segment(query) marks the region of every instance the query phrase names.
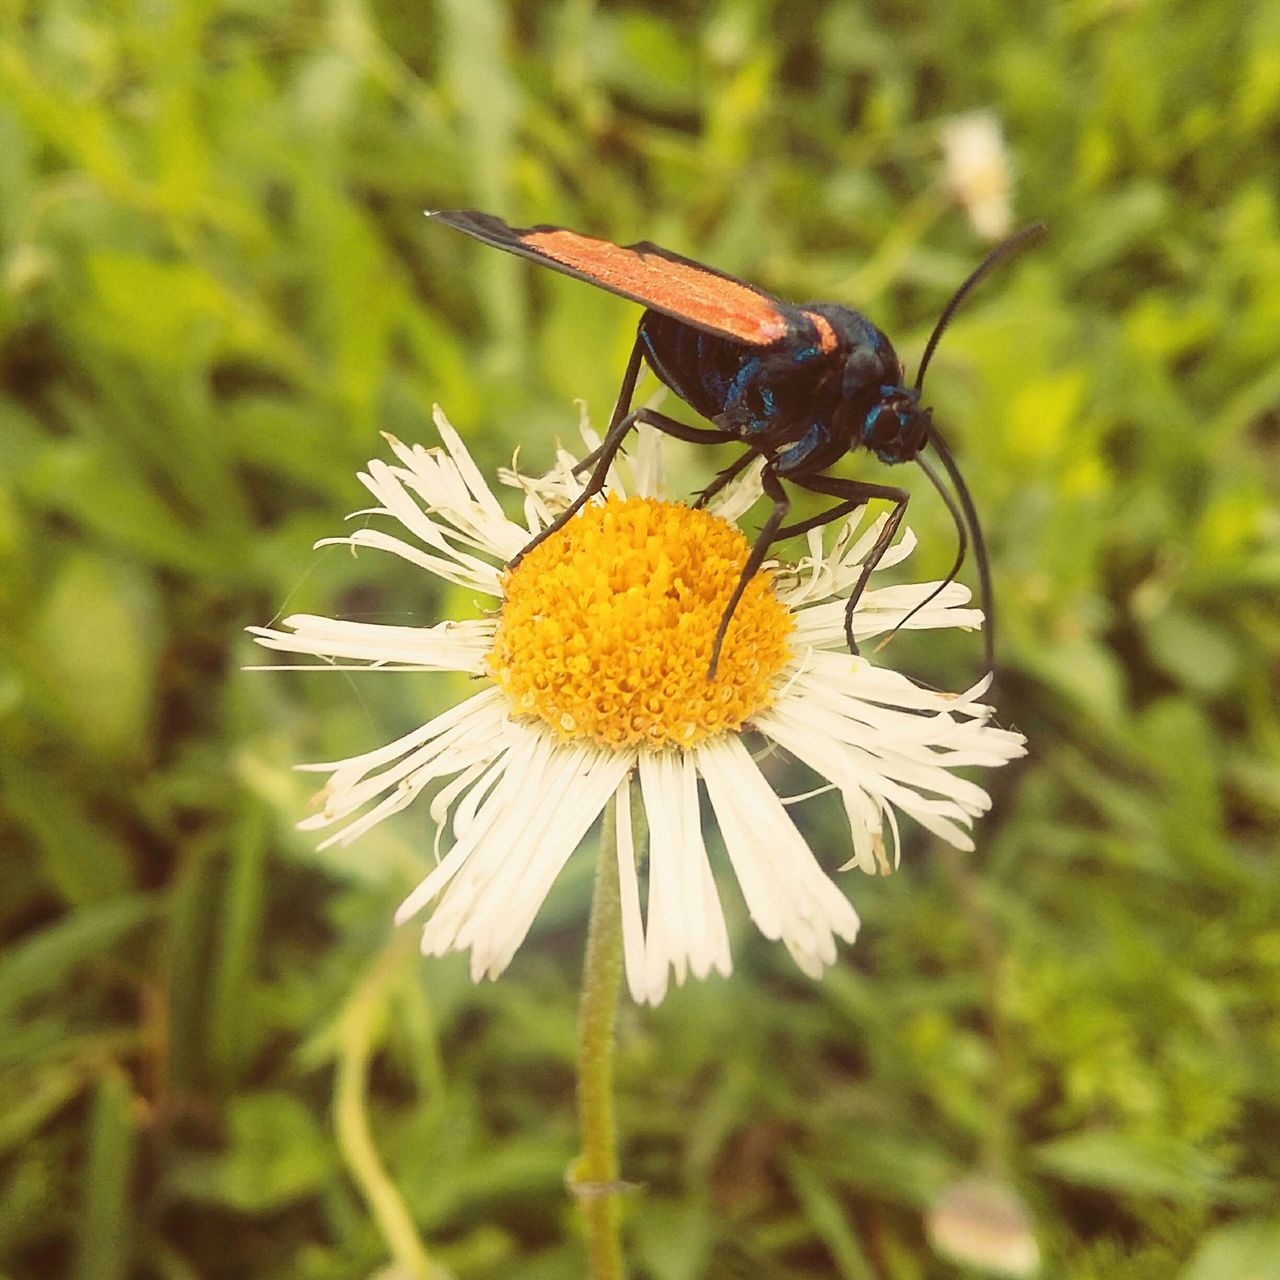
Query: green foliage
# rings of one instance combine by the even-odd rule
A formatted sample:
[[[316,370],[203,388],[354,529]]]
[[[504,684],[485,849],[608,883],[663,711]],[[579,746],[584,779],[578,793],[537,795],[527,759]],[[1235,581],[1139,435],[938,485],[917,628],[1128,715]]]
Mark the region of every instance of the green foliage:
[[[308,796],[291,763],[353,754],[410,727],[462,687],[248,673],[243,627],[290,609],[423,622],[473,607],[463,592],[443,599],[403,566],[309,548],[362,501],[353,472],[383,448],[378,431],[430,442],[432,402],[443,403],[485,465],[547,462],[555,436],[572,437],[579,395],[603,418],[624,363],[635,308],[426,225],[422,208],[464,206],[668,244],[791,295],[864,307],[914,361],[938,307],[983,249],[942,186],[937,127],[955,112],[991,106],[1010,140],[1020,216],[1049,222],[1048,243],[993,279],[947,334],[930,385],[989,528],[1002,615],[1002,717],[1029,735],[1030,759],[1001,778],[973,859],[952,858],[915,829],[895,878],[848,884],[865,917],[863,938],[821,985],[802,978],[734,914],[734,979],[677,990],[657,1012],[625,1008],[620,1033],[622,1158],[633,1274],[655,1280],[749,1276],[921,1280],[958,1274],[929,1249],[922,1218],[942,1189],[992,1163],[1017,1184],[1036,1222],[1047,1274],[1079,1280],[1276,1277],[1280,1131],[1280,609],[1280,10],[1275,5],[976,1],[933,7],[727,0],[706,9],[448,0],[421,9],[388,3],[104,5],[10,0],[0,9],[0,838],[4,850],[0,982],[0,1269],[7,1277],[423,1277],[562,1279],[583,1274],[563,1175],[576,1150],[572,1101],[575,989],[591,873],[589,850],[574,860],[505,979],[473,988],[459,959],[422,960],[389,915],[432,856],[426,812],[411,810],[342,851],[291,830]],[[902,640],[902,665],[934,682],[963,683],[977,660],[971,637],[939,652]],[[926,567],[943,569],[952,549],[947,516],[922,492],[911,511]],[[818,800],[801,817],[832,867],[841,860],[840,815]],[[693,490],[715,461],[680,449],[673,476]]]

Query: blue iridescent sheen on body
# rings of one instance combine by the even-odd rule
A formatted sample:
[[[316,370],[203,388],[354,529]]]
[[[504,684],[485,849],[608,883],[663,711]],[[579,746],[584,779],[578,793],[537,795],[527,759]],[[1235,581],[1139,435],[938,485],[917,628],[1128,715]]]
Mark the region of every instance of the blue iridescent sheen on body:
[[[878,455],[882,460],[886,460],[883,451],[875,448],[872,442],[879,418],[886,411],[884,406],[876,403],[868,412],[865,418],[862,432],[864,445]]]
[[[759,374],[761,361],[758,356],[751,356],[744,360],[736,373],[729,382],[724,409],[729,412],[740,403],[746,390]]]
[[[734,435],[777,454],[780,472],[794,474],[828,466],[843,451],[864,443],[862,413],[846,424],[836,422],[840,407],[865,396],[868,401],[886,378],[900,377],[901,369],[890,345],[877,328],[857,312],[822,303],[807,310],[794,309],[794,335],[764,348],[703,331],[661,312],[646,312],[638,333],[648,363],[660,379],[697,412]]]
[[[798,440],[779,452],[777,470],[781,476],[798,469],[803,469],[805,461],[829,444],[831,434],[829,427],[822,423],[813,423]]]

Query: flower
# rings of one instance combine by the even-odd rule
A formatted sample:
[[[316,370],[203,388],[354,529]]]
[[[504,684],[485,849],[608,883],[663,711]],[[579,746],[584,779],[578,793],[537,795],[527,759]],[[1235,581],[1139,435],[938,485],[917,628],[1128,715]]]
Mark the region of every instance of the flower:
[[[398,740],[347,760],[301,766],[330,775],[302,829],[337,828],[325,843],[349,843],[432,786],[438,861],[397,912],[400,923],[429,909],[422,935],[423,952],[470,951],[472,978],[500,975],[526,935],[553,881],[613,796],[617,797],[626,976],[636,1001],[658,1003],[670,980],[731,971],[727,930],[703,835],[702,783],[751,917],[767,938],[782,940],[803,971],[816,977],[836,958],[836,939],[853,942],[860,922],[850,902],[821,866],[744,741],[749,730],[782,747],[841,793],[851,832],[850,866],[887,872],[898,857],[897,809],[959,848],[972,848],[967,828],[990,804],[985,791],[952,771],[961,766],[1000,765],[1024,753],[1022,736],[993,726],[982,683],[960,695],[933,692],[844,648],[844,602],[882,523],[857,534],[857,519],[844,524],[827,552],[816,529],[800,562],[756,575],[734,615],[714,680],[707,677],[712,640],[749,546],[734,522],[759,496],[758,466],[724,490],[708,511],[662,501],[660,438],[644,427],[606,494],[507,571],[503,566],[582,489],[567,450],[541,480],[506,471],[501,478],[524,493],[524,523],[508,518],[454,429],[436,409],[443,449],[406,445],[388,436],[395,464],[374,460],[360,478],[378,504],[367,514],[399,523],[399,532],[368,526],[326,542],[389,551],[441,578],[502,602],[496,615],[426,627],[386,626],[300,614],[252,632],[260,644],[342,666],[400,672],[456,671],[485,680],[481,690]],[[964,586],[928,584],[869,588],[854,613],[854,632],[861,641],[895,628],[978,627]],[[633,774],[648,818],[650,842],[644,912],[629,819]],[[915,544],[908,533],[883,558],[881,569],[902,561]],[[447,827],[453,844],[441,855],[438,842]]]
[[[987,1175],[975,1174],[960,1179],[947,1186],[930,1207],[926,1225],[933,1249],[945,1258],[965,1266],[1014,1279],[1034,1276],[1040,1271],[1041,1259],[1032,1221],[1026,1206],[1010,1187]]]
[[[941,135],[946,171],[946,185],[956,199],[965,208],[976,231],[987,240],[997,240],[1008,234],[1012,218],[1010,199],[1011,180],[1008,154],[999,119],[992,111],[978,110],[951,119],[942,124]]]

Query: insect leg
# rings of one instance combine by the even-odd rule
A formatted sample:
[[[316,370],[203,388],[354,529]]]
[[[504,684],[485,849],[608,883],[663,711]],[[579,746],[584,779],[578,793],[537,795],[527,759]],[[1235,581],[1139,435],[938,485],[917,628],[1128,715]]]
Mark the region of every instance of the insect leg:
[[[733,431],[709,428],[702,428],[686,424],[650,409],[641,409],[637,414],[638,421],[644,422],[677,439],[696,444],[710,444],[727,443],[741,438]]]
[[[789,511],[790,503],[776,474],[776,462],[771,459],[764,469],[761,478],[764,492],[773,501],[773,508],[756,539],[723,615],[715,638],[707,679],[714,679],[722,646],[733,614],[749,583],[758,571],[777,535],[777,531]]]
[[[821,527],[852,514],[864,506],[869,499],[865,496],[855,496],[841,501],[834,507],[779,530],[776,536],[778,541],[806,533],[812,529]]]
[[[554,521],[532,538],[507,564],[507,569],[514,569],[528,552],[561,528],[597,493],[604,487],[608,471],[622,443],[641,411],[629,412],[641,366],[644,348],[638,336],[631,353],[605,438],[601,445],[575,465],[572,474],[577,475],[590,467],[594,468],[585,488]]]
[[[576,476],[595,466],[607,447],[607,442],[615,429],[628,414],[638,379],[643,355],[643,347],[641,339],[637,337],[632,350],[606,434],[606,442],[579,461],[571,471]]]
[[[514,569],[527,554],[551,535],[557,532],[584,507],[587,502],[604,488],[608,472],[621,445],[643,411],[637,411],[627,415],[612,425],[609,433],[595,455],[597,460],[593,472],[581,492],[553,522],[533,537],[507,564],[507,569]]]
[[[695,508],[702,508],[717,494],[741,473],[752,462],[760,455],[757,449],[749,449],[747,453],[738,458],[733,464],[719,472],[707,486],[698,495],[697,499],[693,504]]]
[[[628,403],[636,380],[632,374],[639,361],[633,357],[624,386],[624,395],[620,397],[609,431],[601,445],[573,469],[576,473],[583,463],[594,463],[594,469],[582,491],[552,523],[532,538],[508,564],[507,568],[515,568],[527,553],[565,525],[594,496],[604,488],[609,470],[626,436],[636,424],[645,423],[678,438],[717,443],[739,439],[732,432],[691,427],[648,408],[641,408],[618,418],[618,410]]]
[[[649,408],[642,408],[632,415],[634,423],[645,423],[677,439],[696,444],[714,444],[727,443],[741,438],[732,431],[696,427],[683,423]],[[579,474],[597,461],[603,450],[603,445],[579,462],[573,469],[574,474]]]
[[[865,559],[858,579],[847,601],[845,615],[845,635],[851,653],[857,654],[859,650],[853,635],[853,615],[870,576],[896,536],[907,508],[909,496],[905,490],[897,487],[820,475],[802,477],[788,477],[796,484],[811,491],[840,499],[836,506],[824,513],[778,531],[777,538],[805,532],[851,512],[873,499],[881,499],[894,504],[871,550]]]

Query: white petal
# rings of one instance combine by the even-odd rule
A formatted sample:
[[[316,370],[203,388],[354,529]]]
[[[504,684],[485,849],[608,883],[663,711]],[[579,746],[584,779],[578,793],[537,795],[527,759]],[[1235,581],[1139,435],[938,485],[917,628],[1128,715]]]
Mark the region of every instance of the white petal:
[[[496,688],[490,687],[451,707],[416,729],[398,739],[365,753],[339,761],[310,763],[297,766],[300,771],[330,772],[341,776],[343,786],[392,760],[400,758],[421,744],[470,719],[488,718],[502,714],[502,693]]]
[[[463,935],[483,909],[486,896],[508,917],[518,910],[514,884],[537,849],[537,834],[557,808],[573,775],[584,759],[582,748],[561,748],[549,735],[533,729],[528,734],[528,749],[514,753],[495,789],[478,808],[474,822],[460,842],[469,852],[459,875],[441,899],[423,930],[423,950],[441,954],[447,949],[465,949],[471,940]]]
[[[414,454],[422,469],[410,470],[390,466],[381,460],[372,460],[360,478],[384,509],[424,543],[475,567],[487,568],[491,566],[462,552],[459,546],[469,546],[483,551],[490,556],[503,556],[507,547],[522,535],[522,531],[504,518],[494,521],[472,502],[461,478],[447,466],[434,467],[434,475],[447,478],[444,492],[425,483],[423,477],[435,461],[424,450]]]
[[[731,522],[737,522],[759,498],[763,491],[761,482],[764,460],[763,456],[746,468],[744,472],[712,499],[708,506],[710,511]]]
[[[952,582],[927,605],[913,614],[916,605],[927,598],[937,584],[924,584],[901,588],[887,588],[865,592],[854,612],[853,631],[859,641],[900,628],[913,631],[956,627],[965,630],[978,630],[983,622],[982,610],[961,607],[972,597],[969,589],[962,584]],[[794,610],[795,625],[791,642],[796,649],[806,646],[846,649],[845,627],[846,601],[840,598],[805,605]]]
[[[546,828],[537,839],[537,858],[522,889],[526,908],[524,919],[512,915],[506,928],[506,938],[488,967],[489,977],[496,977],[507,965],[532,925],[537,910],[566,861],[579,845],[633,766],[634,760],[623,753],[599,752],[579,769],[567,798],[571,813],[566,815],[562,804],[548,816]],[[507,915],[495,900],[495,913],[502,919]]]
[[[495,977],[505,968],[528,931],[555,878],[626,775],[632,763],[625,754],[584,748],[568,749],[553,743],[540,776],[536,772],[526,781],[521,805],[497,826],[440,903],[423,932],[423,949],[438,952],[451,933],[450,949],[472,948],[472,975]],[[461,912],[452,900],[465,896]]]
[[[453,555],[447,558],[427,553],[394,536],[373,528],[361,528],[348,536],[323,539],[316,543],[317,548],[330,545],[349,545],[358,549],[364,547],[392,553],[438,577],[462,586],[494,596],[501,596],[501,571],[498,567],[474,560],[466,562]]]
[[[834,934],[852,942],[859,926],[856,911],[829,877],[822,871],[787,812],[762,775],[739,738],[729,737],[698,746],[695,752],[696,764],[704,779],[750,914],[766,937],[783,939],[808,972],[817,964],[829,964],[835,955]]]
[[[302,770],[329,771],[332,775],[320,795],[324,803],[323,810],[299,823],[299,829],[315,829],[332,825],[388,792],[374,809],[325,843],[347,843],[418,793],[428,780],[462,771],[481,759],[498,755],[509,724],[496,690],[486,690],[392,743],[358,757],[334,763],[299,766]]]
[[[497,520],[506,520],[500,505],[454,427],[448,420],[439,404],[433,406],[433,419],[443,442],[473,498],[486,514]]]
[[[433,900],[462,868],[497,822],[504,816],[503,804],[523,799],[519,787],[542,743],[542,734],[527,729],[495,760],[493,769],[477,782],[468,796],[479,796],[464,831],[446,855],[402,903],[395,914],[395,923],[402,924]]]
[[[248,630],[262,647],[326,658],[348,658],[380,670],[453,671],[479,673],[485,670],[485,658],[492,645],[496,623],[492,620],[457,622],[449,620],[428,628],[375,624],[303,614],[287,616],[280,625],[288,630],[251,626]]]
[[[627,773],[631,762],[625,755],[582,747],[563,747],[542,731],[528,730],[524,742],[511,754],[501,778],[480,806],[462,838],[400,908],[396,919],[404,920],[440,893],[440,900],[423,930],[422,948],[429,953],[471,949],[473,976],[495,976],[504,969],[528,930],[556,875]]]
[[[664,451],[660,433],[648,423],[641,423],[637,429],[636,442],[631,455],[631,463],[637,496],[661,500],[665,493]]]
[[[682,985],[688,970],[679,879],[679,851],[670,831],[674,814],[674,786],[670,783],[667,753],[656,754],[649,752],[640,759],[640,775],[646,812],[650,820],[648,907],[646,918],[646,945],[645,982],[648,998],[655,1006],[665,995],[670,971],[674,970],[677,984]]]
[[[629,990],[636,1003],[644,1003],[646,999],[644,980],[645,940],[641,914],[631,809],[631,780],[629,776],[617,788],[617,851],[624,950],[624,964]]]
[[[834,655],[812,655],[812,669],[796,674],[775,704],[754,719],[757,728],[841,789],[851,827],[855,862],[865,870],[874,870],[874,839],[882,832],[881,818],[895,806],[909,813],[929,829],[960,848],[973,847],[966,829],[990,804],[986,791],[952,772],[957,766],[975,763],[1001,763],[1023,752],[1022,737],[987,725],[990,710],[977,701],[989,683],[985,680],[957,698],[914,687],[910,682],[861,662],[850,667]]]
[[[650,832],[649,896],[646,937],[646,986],[649,1002],[657,1004],[665,993],[669,970],[674,972],[679,985],[690,969],[701,979],[714,968],[725,974],[730,968],[727,932],[702,836],[695,769],[689,754],[666,751],[640,754],[640,777]]]
[[[691,967],[698,978],[705,978],[713,968],[726,977],[732,971],[727,930],[704,842],[696,771],[693,760],[686,752],[678,756],[679,783],[678,811],[682,843],[682,867],[684,872],[685,900],[691,904],[694,943],[690,948]]]
[[[477,760],[432,797],[428,812],[436,829],[433,845],[433,850],[438,864],[441,857],[440,846],[448,821],[448,814],[460,795],[479,788],[475,785],[487,777],[495,781],[500,770],[492,759]]]

